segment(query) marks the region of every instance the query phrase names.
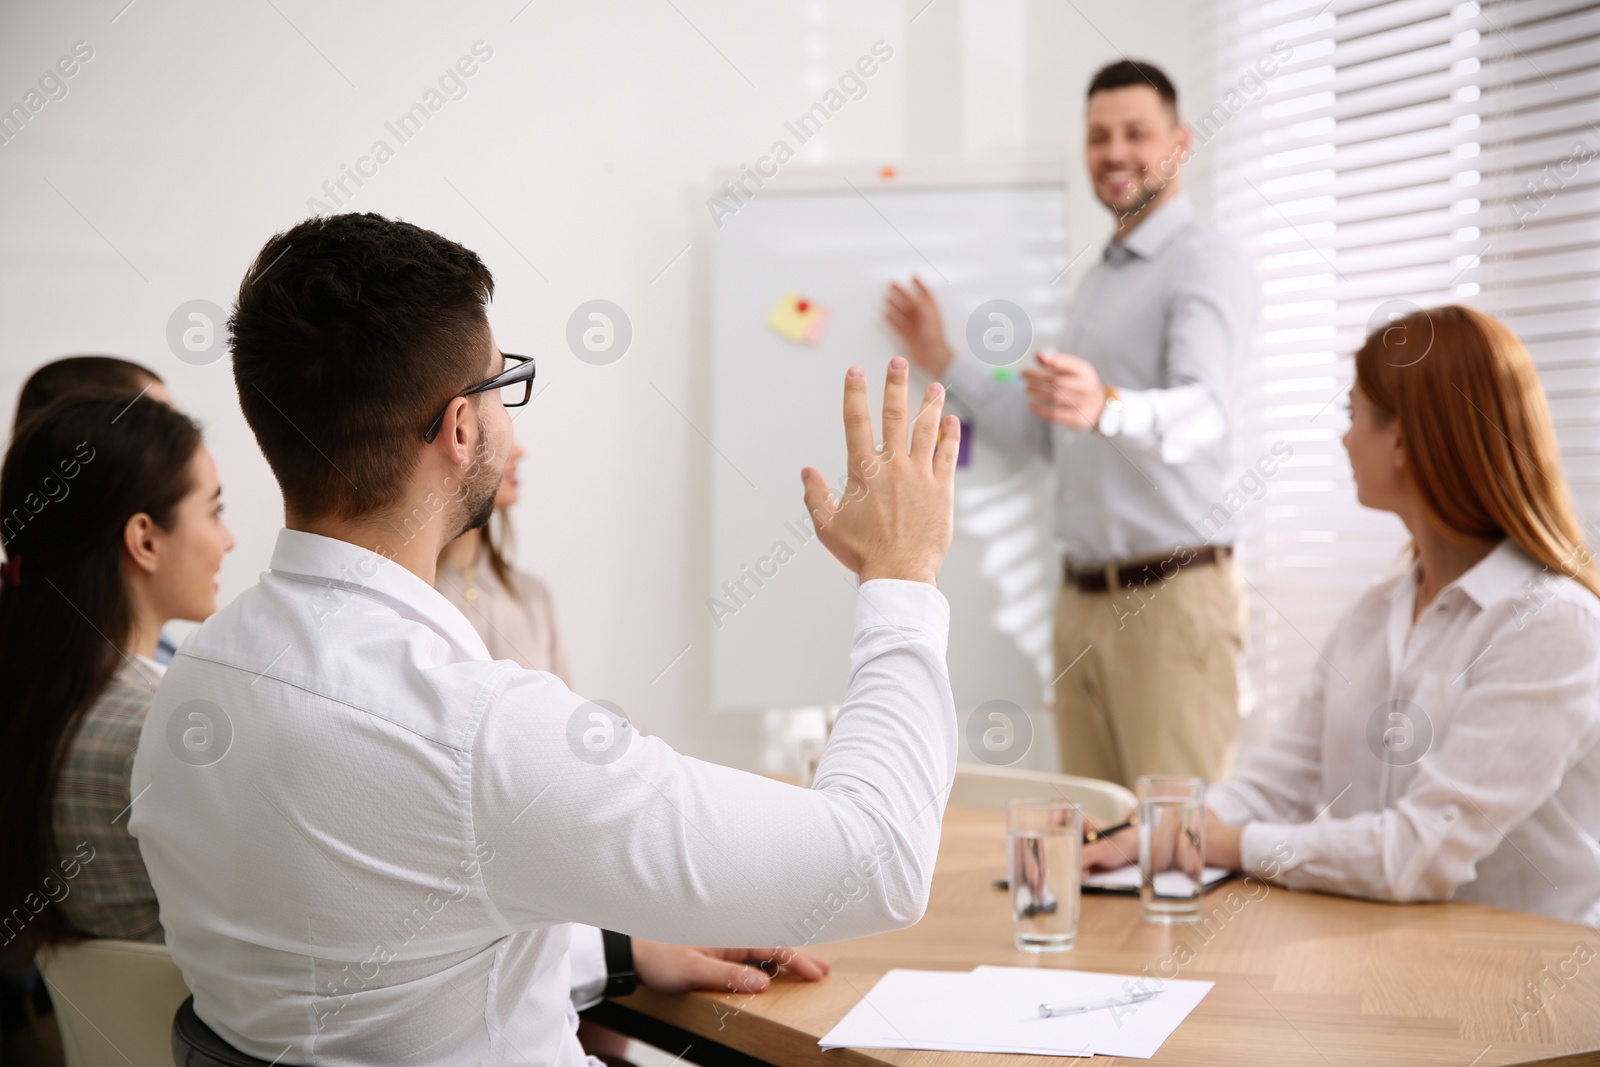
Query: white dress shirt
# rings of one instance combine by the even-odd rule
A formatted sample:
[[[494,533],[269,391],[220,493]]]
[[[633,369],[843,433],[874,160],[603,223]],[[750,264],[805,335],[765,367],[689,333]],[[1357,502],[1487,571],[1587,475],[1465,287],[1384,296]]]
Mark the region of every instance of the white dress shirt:
[[[846,701],[811,791],[679,755],[660,740],[617,727],[607,748],[597,710],[552,676],[490,659],[470,623],[435,590],[404,568],[346,542],[285,529],[262,581],[203,624],[177,654],[145,722],[134,767],[131,824],[160,900],[167,941],[204,1021],[243,1052],[289,1065],[583,1064],[569,992],[569,922],[679,943],[770,946],[862,936],[915,923],[925,908],[956,751],[955,717],[945,661],[949,605],[932,585],[878,579],[860,587]],[[199,712],[231,735],[222,756],[200,764],[169,740],[169,721]]]
[[[1245,756],[1235,777],[1211,790],[1207,802],[1224,823],[1245,825],[1241,845],[1243,867],[1286,885],[1391,901],[1472,901],[1600,926],[1600,600],[1579,584],[1545,569],[1508,540],[1450,585],[1412,622],[1417,580],[1414,566],[1365,592],[1336,625],[1294,710],[1277,725],[1267,745]]]
[[[547,584],[533,575],[516,569],[511,574],[513,589],[502,583],[490,562],[486,546],[481,546],[475,558],[465,566],[439,564],[434,587],[463,614],[481,638],[490,658],[512,660],[522,667],[552,673],[570,687],[571,674],[563,640],[556,625],[553,601]],[[571,999],[579,1012],[601,1001],[608,977],[601,930],[575,923],[570,930]]]
[[[1080,567],[1164,555],[1176,548],[1232,543],[1232,526],[1199,523],[1222,498],[1232,459],[1229,412],[1235,397],[1236,375],[1253,334],[1258,302],[1256,282],[1245,258],[1228,239],[1196,218],[1187,197],[1180,194],[1153,211],[1124,241],[1112,241],[1075,292],[1060,347],[1092,363],[1103,381],[1116,388],[1124,404],[1123,431],[1113,439],[1045,422],[1032,414],[1020,383],[995,381],[992,367],[958,356],[947,372],[953,395],[973,411],[975,448],[995,441],[1036,455],[1054,466],[1057,476],[1056,530],[1067,559]]]

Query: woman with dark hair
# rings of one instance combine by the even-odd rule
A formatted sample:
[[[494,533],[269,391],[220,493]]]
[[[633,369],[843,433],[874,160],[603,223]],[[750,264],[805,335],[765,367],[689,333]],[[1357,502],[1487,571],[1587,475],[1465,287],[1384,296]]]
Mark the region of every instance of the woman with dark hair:
[[[4,945],[29,951],[85,937],[162,940],[156,901],[134,839],[127,832],[130,768],[146,710],[164,669],[153,660],[162,625],[171,619],[203,620],[216,610],[216,574],[233,540],[222,521],[217,470],[195,423],[163,402],[120,396],[60,399],[27,419],[12,442],[0,473],[0,537],[8,559],[0,570],[0,689],[6,700],[0,716],[0,824],[6,836],[5,861],[0,867],[0,900],[18,904],[3,917]]]
[[[1472,309],[1450,306],[1413,313],[1372,333],[1357,353],[1346,446],[1360,504],[1397,515],[1413,537],[1404,570],[1359,595],[1324,642],[1298,703],[1228,781],[1208,791],[1205,862],[1245,870],[1288,886],[1390,901],[1472,901],[1600,926],[1600,577],[1574,515],[1540,378],[1526,349],[1503,323]],[[1086,864],[1120,864],[1132,847],[1122,834],[1085,848]]]
[[[81,355],[58,358],[37,368],[25,381],[19,393],[12,431],[14,436],[29,415],[68,396],[103,395],[143,395],[175,407],[174,399],[158,374],[141,364],[117,357],[102,355]]]
[[[80,355],[59,358],[36,369],[25,381],[20,391],[12,426],[13,437],[27,418],[41,410],[68,397],[101,397],[122,396],[128,399],[142,395],[176,408],[174,398],[159,375],[141,364],[117,357],[101,355]],[[158,663],[169,664],[175,652],[177,644],[163,632],[154,658]]]

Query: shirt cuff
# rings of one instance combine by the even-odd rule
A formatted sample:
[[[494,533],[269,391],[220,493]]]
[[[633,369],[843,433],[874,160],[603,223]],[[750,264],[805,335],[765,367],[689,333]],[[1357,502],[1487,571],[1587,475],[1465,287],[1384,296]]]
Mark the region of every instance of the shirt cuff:
[[[882,626],[924,633],[937,644],[941,655],[946,655],[950,612],[948,601],[936,586],[925,582],[896,579],[874,579],[859,585],[856,606],[855,631],[858,635],[867,630]]]
[[[1244,827],[1240,842],[1241,869],[1243,873],[1252,874],[1271,881],[1279,880],[1290,869],[1296,857],[1291,839],[1298,827],[1293,825],[1261,822],[1251,822]]]
[[[571,924],[569,955],[571,998],[575,1010],[582,1011],[602,1000],[608,976],[604,952],[602,931],[598,928],[579,924]]]
[[[1250,818],[1250,809],[1247,803],[1239,797],[1223,783],[1208,789],[1206,793],[1206,806],[1222,823],[1232,826],[1237,826],[1247,823]]]
[[[1153,449],[1158,445],[1154,405],[1144,391],[1118,389],[1117,394],[1123,405],[1122,427],[1118,438],[1127,440],[1145,449]]]

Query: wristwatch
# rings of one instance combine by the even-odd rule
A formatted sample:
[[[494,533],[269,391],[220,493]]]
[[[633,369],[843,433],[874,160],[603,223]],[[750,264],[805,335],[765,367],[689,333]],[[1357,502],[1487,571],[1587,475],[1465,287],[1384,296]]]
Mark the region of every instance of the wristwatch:
[[[1123,431],[1124,405],[1115,387],[1105,385],[1106,402],[1094,428],[1101,436],[1108,438],[1117,437]]]
[[[604,954],[607,971],[607,979],[602,995],[606,998],[625,996],[634,992],[639,984],[634,968],[631,936],[608,930],[602,930]]]

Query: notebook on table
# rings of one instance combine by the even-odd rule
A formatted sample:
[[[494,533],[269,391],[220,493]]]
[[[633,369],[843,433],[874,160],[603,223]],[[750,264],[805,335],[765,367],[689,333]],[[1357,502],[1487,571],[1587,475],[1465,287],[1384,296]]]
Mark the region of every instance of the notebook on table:
[[[1084,878],[1081,887],[1084,893],[1138,896],[1140,889],[1140,873],[1138,865],[1134,864],[1120,868],[1095,873]],[[1183,875],[1178,872],[1165,872],[1157,876],[1157,890],[1172,896],[1181,896]],[[1204,892],[1208,892],[1216,886],[1233,878],[1237,872],[1220,868],[1206,867],[1203,872]],[[1169,888],[1162,884],[1164,879],[1176,883]]]

